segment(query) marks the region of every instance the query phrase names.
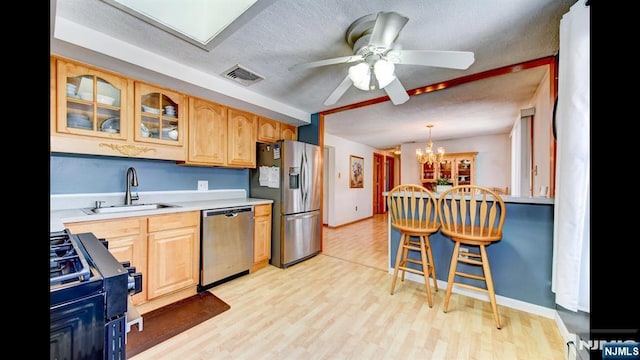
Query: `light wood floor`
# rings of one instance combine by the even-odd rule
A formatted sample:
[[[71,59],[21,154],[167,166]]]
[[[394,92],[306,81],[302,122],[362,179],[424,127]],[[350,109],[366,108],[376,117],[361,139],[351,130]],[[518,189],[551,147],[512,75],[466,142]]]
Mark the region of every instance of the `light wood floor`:
[[[435,293],[433,308],[427,307],[423,284],[410,281],[397,284],[394,295],[389,294],[391,276],[387,271],[387,240],[386,217],[378,215],[371,219],[335,229],[324,228],[324,253],[285,269],[270,266],[209,290],[230,305],[229,310],[146,351],[131,358],[132,360],[159,359],[467,359],[563,359],[563,341],[554,320],[501,306],[499,310],[503,325],[501,330],[496,329],[489,303],[457,294],[452,295],[448,313],[443,313],[444,288]]]

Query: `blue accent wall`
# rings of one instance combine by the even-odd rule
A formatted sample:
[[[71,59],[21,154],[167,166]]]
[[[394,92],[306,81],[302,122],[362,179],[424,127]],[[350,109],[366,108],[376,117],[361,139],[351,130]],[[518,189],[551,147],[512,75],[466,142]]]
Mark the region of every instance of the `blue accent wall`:
[[[299,141],[316,145],[319,145],[319,114],[317,113],[311,115],[311,122],[309,125],[299,126],[298,129],[298,139]]]
[[[249,195],[249,170],[224,168],[186,166],[178,165],[172,161],[85,155],[52,153],[50,157],[50,194],[102,193],[111,192],[124,192],[126,187],[126,172],[129,167],[134,167],[137,173],[139,185],[136,191],[142,191],[197,190],[197,180],[208,180],[209,190],[232,189],[245,189]]]
[[[554,205],[550,204],[530,204],[506,203],[506,215],[502,240],[486,247],[496,294],[502,296],[553,309],[555,308],[555,295],[551,290]],[[447,282],[454,244],[449,238],[438,232],[429,237],[434,260],[437,279]],[[400,232],[391,227],[391,252],[390,256],[391,266],[395,266],[396,254],[400,239]],[[462,263],[458,270],[474,274],[481,274],[481,268]],[[458,277],[455,281],[477,285],[473,280]],[[469,247],[470,251],[477,252],[477,248]],[[417,253],[409,256],[416,258]]]

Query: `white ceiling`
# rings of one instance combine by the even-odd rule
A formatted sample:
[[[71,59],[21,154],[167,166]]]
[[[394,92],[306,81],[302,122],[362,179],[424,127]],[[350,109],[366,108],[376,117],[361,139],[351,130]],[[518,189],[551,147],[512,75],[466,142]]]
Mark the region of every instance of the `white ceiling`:
[[[215,38],[211,51],[207,51],[148,24],[100,0],[51,0],[51,53],[86,62],[140,79],[298,125],[308,123],[312,114],[385,96],[384,90],[364,91],[352,87],[332,106],[324,106],[323,102],[342,80],[351,64],[340,64],[289,72],[291,65],[353,54],[344,38],[350,24],[362,16],[380,11],[395,11],[410,18],[395,42],[408,50],[450,50],[475,52],[475,61],[466,71],[414,65],[396,65],[396,74],[407,91],[436,83],[545,57],[557,55],[559,48],[559,21],[577,0],[421,0],[378,0],[356,1],[332,0],[305,1],[299,0],[260,0],[236,22]],[[433,140],[508,132],[519,113],[531,98],[547,69],[543,66],[460,85],[443,90],[413,96],[406,103],[395,106],[389,101],[325,116],[325,131],[336,136],[383,149],[414,141],[424,141],[428,136],[427,124],[434,124]],[[264,77],[262,81],[246,87],[221,75],[236,63]]]

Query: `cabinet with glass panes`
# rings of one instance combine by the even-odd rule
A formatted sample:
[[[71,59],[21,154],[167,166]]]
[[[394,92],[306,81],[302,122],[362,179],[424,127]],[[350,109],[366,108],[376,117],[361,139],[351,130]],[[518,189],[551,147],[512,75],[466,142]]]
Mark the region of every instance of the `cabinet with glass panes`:
[[[128,136],[126,123],[128,116],[128,101],[133,82],[127,78],[79,64],[58,59],[51,62],[55,63],[56,85],[56,101],[55,132],[61,134],[73,134],[107,139],[126,140]]]
[[[184,137],[185,132],[184,115],[186,108],[186,95],[141,83],[126,77],[82,63],[55,56],[50,56],[50,87],[51,93],[50,146],[51,152],[71,153],[184,161],[186,152]],[[153,109],[163,109],[160,113],[142,112],[142,104]],[[145,127],[150,131],[144,132]]]
[[[135,94],[134,117],[135,121],[134,132],[136,141],[175,146],[184,146],[186,135],[185,127],[188,99],[186,95],[175,91],[140,82],[135,82]]]
[[[441,162],[428,163],[420,164],[421,168],[421,181],[423,185],[429,189],[435,190],[438,181],[447,180],[452,186],[467,185],[475,185],[475,158],[478,152],[464,152],[462,153],[455,153],[445,154]]]

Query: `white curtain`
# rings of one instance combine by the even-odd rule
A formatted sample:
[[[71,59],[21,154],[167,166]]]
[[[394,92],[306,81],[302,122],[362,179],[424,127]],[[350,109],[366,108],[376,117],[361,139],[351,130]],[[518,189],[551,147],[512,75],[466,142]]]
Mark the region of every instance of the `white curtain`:
[[[558,79],[557,136],[556,188],[554,215],[554,236],[552,290],[556,293],[556,303],[568,310],[589,312],[589,250],[590,162],[590,10],[583,0],[579,0],[563,17],[560,24],[560,42]]]

